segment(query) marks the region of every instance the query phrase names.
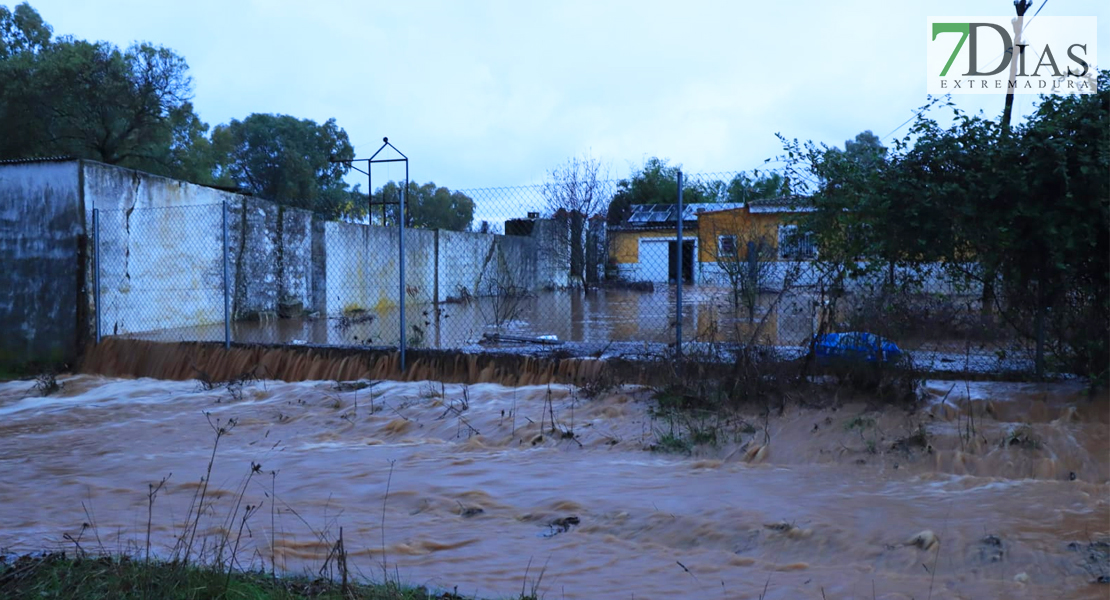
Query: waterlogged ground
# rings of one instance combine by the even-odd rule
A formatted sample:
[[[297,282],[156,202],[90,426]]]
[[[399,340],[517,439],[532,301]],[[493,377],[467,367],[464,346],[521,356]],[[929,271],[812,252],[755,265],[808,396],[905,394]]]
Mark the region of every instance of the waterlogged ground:
[[[517,388],[385,382],[358,391],[328,382],[254,382],[230,389],[203,390],[196,382],[65,377],[62,392],[37,398],[30,382],[0,383],[0,548],[13,553],[53,548],[145,552],[149,509],[152,553],[166,557],[189,543],[178,539],[194,512],[219,428],[228,430],[219,440],[192,553],[215,554],[221,540],[237,543],[240,565],[317,572],[342,531],[352,571],[380,580],[383,560],[391,578],[491,597],[506,597],[534,587],[550,598],[757,598],[766,591],[766,598],[1107,598],[1110,567],[1110,420],[1106,396],[1090,400],[1074,385],[930,382],[923,408],[874,410],[862,403],[809,408],[792,404],[765,420],[757,414],[689,419],[654,415],[645,393],[631,390],[590,400],[563,386]],[[167,481],[150,506],[148,491],[165,477]]]

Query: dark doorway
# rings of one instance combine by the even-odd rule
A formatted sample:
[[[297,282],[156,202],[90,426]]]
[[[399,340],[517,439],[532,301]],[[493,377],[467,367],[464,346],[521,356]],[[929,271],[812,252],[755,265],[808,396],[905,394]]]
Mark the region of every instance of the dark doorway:
[[[690,284],[694,283],[695,247],[695,240],[683,240],[682,267],[683,283]],[[668,279],[673,284],[677,279],[677,241],[671,241],[668,248],[669,260],[669,270]]]

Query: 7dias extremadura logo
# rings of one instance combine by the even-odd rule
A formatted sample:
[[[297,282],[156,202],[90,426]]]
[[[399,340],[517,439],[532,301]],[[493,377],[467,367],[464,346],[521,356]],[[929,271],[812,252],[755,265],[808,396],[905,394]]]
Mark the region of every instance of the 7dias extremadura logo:
[[[927,50],[928,94],[993,94],[1006,93],[1033,94],[1056,93],[1092,93],[1096,92],[1097,64],[1097,22],[1095,17],[1055,17],[1041,16],[1035,19],[1020,17],[929,17]]]

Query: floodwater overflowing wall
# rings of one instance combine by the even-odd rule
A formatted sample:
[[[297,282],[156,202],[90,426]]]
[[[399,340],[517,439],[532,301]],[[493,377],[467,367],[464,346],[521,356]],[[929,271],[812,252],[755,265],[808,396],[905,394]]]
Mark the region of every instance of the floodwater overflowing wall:
[[[143,377],[173,380],[201,379],[212,382],[228,381],[245,376],[279,379],[286,381],[376,379],[407,381],[435,380],[458,383],[495,383],[503,385],[584,384],[599,379],[605,369],[629,383],[649,383],[652,369],[650,364],[635,364],[625,361],[604,361],[587,358],[547,358],[508,353],[493,355],[484,355],[432,350],[410,350],[405,371],[400,371],[398,353],[390,350],[372,350],[357,348],[277,346],[237,346],[226,350],[222,345],[209,343],[171,343],[121,338],[111,338],[88,350],[82,361],[82,372],[115,377]]]
[[[95,271],[100,275],[100,326],[104,335],[137,333],[221,323],[224,317],[224,208],[226,204],[228,286],[233,320],[262,318],[397,309],[400,295],[397,231],[393,228],[317,220],[312,213],[263,200],[90,161],[64,160],[0,165],[0,258],[6,266],[0,298],[0,360],[9,356],[43,360],[74,359],[80,352],[80,339],[94,335]],[[405,233],[405,304],[443,303],[463,286],[473,295],[483,294],[482,283],[461,277],[475,264],[491,264],[509,272],[515,285],[530,291],[566,285],[567,267],[550,245],[567,243],[559,228],[538,222],[535,234],[527,237],[408,229]],[[93,232],[93,209],[98,209],[99,229]],[[486,269],[481,276],[489,281],[495,269]],[[99,248],[99,270],[91,266]]]

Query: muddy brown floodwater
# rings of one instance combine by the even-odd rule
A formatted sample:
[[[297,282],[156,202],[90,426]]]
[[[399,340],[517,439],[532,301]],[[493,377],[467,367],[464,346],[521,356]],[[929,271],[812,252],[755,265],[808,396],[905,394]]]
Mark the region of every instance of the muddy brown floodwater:
[[[383,560],[391,578],[495,598],[513,595],[535,584],[548,598],[758,598],[766,588],[766,598],[1107,598],[1110,573],[1110,420],[1106,396],[1088,399],[1077,385],[929,382],[925,405],[915,412],[850,403],[821,409],[792,406],[765,421],[754,414],[689,423],[652,415],[646,393],[632,389],[587,400],[565,386],[517,388],[385,382],[360,390],[338,391],[334,382],[255,382],[240,391],[198,389],[196,382],[109,379],[84,375],[64,378],[65,388],[51,397],[34,397],[29,382],[0,383],[0,545],[7,553],[73,547],[114,552],[143,548],[147,529],[148,485],[170,476],[152,507],[152,552],[169,557],[190,510],[214,447],[213,423],[237,423],[219,442],[196,546],[208,552],[225,528],[237,537],[244,505],[261,506],[244,527],[238,554],[241,566],[270,566],[293,572],[318,571],[341,527],[352,571],[380,580]],[[653,446],[681,447],[692,428],[717,435],[717,444],[696,446],[691,454],[650,451]]]

